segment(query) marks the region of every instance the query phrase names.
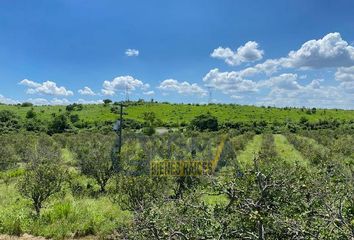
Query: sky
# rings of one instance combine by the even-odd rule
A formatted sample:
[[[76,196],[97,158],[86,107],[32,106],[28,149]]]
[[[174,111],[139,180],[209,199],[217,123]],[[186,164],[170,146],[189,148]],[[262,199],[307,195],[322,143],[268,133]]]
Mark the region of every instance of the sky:
[[[30,102],[39,105],[57,105],[74,103],[98,103],[107,98],[117,101],[142,99],[183,103],[232,103],[244,105],[286,106],[354,109],[354,1],[350,0],[257,0],[177,0],[126,1],[112,0],[91,1],[87,0],[1,0],[0,5],[0,102],[11,104]]]

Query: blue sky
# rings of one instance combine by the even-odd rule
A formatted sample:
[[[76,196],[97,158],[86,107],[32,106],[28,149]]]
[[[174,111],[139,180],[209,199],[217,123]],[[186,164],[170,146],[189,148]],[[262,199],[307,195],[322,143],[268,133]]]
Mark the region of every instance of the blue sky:
[[[0,102],[9,103],[31,101],[37,104],[65,104],[73,102],[94,103],[106,98],[117,100],[125,99],[125,92],[129,92],[129,98],[135,100],[142,98],[148,100],[152,98],[160,101],[208,103],[210,90],[213,102],[279,106],[298,106],[354,109],[354,2],[341,0],[334,1],[322,0],[273,1],[195,0],[168,1],[164,0],[138,1],[96,1],[66,0],[36,1],[2,0],[0,4]]]

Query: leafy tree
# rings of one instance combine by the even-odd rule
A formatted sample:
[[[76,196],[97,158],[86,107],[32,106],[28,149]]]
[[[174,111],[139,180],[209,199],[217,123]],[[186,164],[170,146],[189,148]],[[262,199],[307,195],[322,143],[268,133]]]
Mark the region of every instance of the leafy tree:
[[[66,114],[59,114],[61,115],[54,116],[51,123],[50,122],[49,128],[48,130],[49,134],[60,133],[62,133],[71,128],[68,118]]]
[[[105,106],[110,105],[108,104],[112,103],[112,100],[108,99],[104,99],[103,101]]]
[[[197,116],[191,121],[190,126],[192,129],[196,129],[202,131],[206,130],[213,131],[217,131],[218,129],[218,121],[216,117],[208,113],[209,114],[204,114]]]
[[[154,134],[155,132],[155,128],[157,121],[156,116],[154,112],[144,112],[143,115],[144,122],[145,128],[144,126],[143,131],[146,135],[150,136]]]
[[[24,124],[24,128],[28,131],[37,132],[44,132],[46,131],[46,127],[43,122],[40,119],[36,118],[30,118],[32,119],[27,119]]]
[[[31,107],[34,105],[32,103],[28,102],[23,102],[21,105],[21,107]]]
[[[101,192],[105,192],[107,183],[113,174],[112,163],[112,150],[113,144],[112,139],[103,135],[98,135],[94,136],[91,136],[91,139],[80,143],[76,150],[76,153],[80,168],[82,173],[90,177],[94,178],[99,185]]]
[[[70,117],[70,121],[73,123],[75,123],[79,121],[79,115],[77,114],[71,114]]]
[[[35,150],[28,153],[30,156],[30,161],[28,164],[24,175],[18,183],[18,189],[22,196],[31,200],[32,204],[37,216],[39,216],[44,203],[54,194],[60,191],[64,180],[64,172],[60,166],[61,158],[60,148],[48,137],[42,136],[39,139],[36,145]]]
[[[6,137],[1,137],[0,140],[0,171],[2,170],[6,170],[14,166],[18,161],[18,157],[16,153],[14,145],[13,145],[9,143],[9,139]]]
[[[20,119],[14,112],[7,110],[1,110],[0,113],[0,133],[5,133],[19,130],[21,127],[20,123]]]
[[[26,113],[26,117],[27,119],[36,118],[37,114],[34,110],[33,108],[31,109]]]

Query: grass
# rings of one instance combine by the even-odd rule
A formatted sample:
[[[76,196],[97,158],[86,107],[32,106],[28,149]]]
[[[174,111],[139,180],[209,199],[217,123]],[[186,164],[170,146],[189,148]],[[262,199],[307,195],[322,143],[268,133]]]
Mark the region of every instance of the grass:
[[[275,146],[279,157],[289,163],[295,163],[306,167],[309,164],[307,160],[304,159],[300,152],[295,149],[292,144],[289,143],[285,136],[284,136],[280,134],[275,134],[274,136]]]
[[[247,166],[252,166],[255,155],[257,155],[261,148],[262,140],[262,135],[255,135],[253,139],[247,144],[245,150],[240,153],[237,158],[238,162],[242,165]]]
[[[142,121],[142,116],[144,112],[154,112],[159,120],[165,123],[176,124],[189,123],[195,116],[209,112],[216,116],[220,122],[232,121],[235,122],[247,122],[264,120],[268,122],[281,121],[285,121],[289,120],[298,122],[301,117],[306,117],[311,123],[320,119],[327,119],[354,120],[354,110],[317,109],[316,114],[307,114],[306,110],[293,108],[291,109],[256,107],[257,106],[246,106],[222,104],[218,105],[198,105],[178,104],[156,103],[146,103],[139,105],[125,107],[126,118]],[[73,111],[73,113],[78,114],[80,119],[88,123],[101,123],[107,121],[111,121],[116,119],[118,115],[111,112],[111,106],[105,106],[102,104],[84,105],[82,111]],[[34,109],[40,119],[44,121],[49,121],[53,113],[65,112],[65,106],[35,106]],[[32,107],[27,107],[4,105],[0,105],[0,110],[10,110],[16,112],[24,120],[27,112]]]
[[[88,197],[74,198],[69,192],[64,192],[54,197],[45,205],[39,218],[35,217],[29,201],[21,197],[16,188],[15,183],[5,184],[0,182],[0,234],[19,235],[23,233],[50,238],[60,239],[87,236],[89,235],[102,236],[106,236],[113,232],[119,226],[123,226],[131,221],[131,213],[127,211],[123,211],[107,197],[90,198]]]

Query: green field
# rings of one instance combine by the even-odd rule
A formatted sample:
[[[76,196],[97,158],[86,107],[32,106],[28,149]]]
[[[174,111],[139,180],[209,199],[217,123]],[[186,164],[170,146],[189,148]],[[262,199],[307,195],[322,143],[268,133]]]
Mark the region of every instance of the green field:
[[[184,123],[188,123],[196,116],[201,114],[210,113],[218,118],[221,123],[226,122],[250,122],[263,120],[267,122],[278,122],[291,121],[298,122],[303,117],[307,118],[310,122],[314,122],[320,119],[325,120],[331,119],[346,120],[354,120],[354,110],[318,109],[313,113],[309,113],[307,109],[295,108],[281,108],[232,105],[221,104],[203,105],[178,104],[156,103],[145,103],[137,105],[128,105],[124,110],[126,118],[141,121],[144,112],[154,112],[157,118],[164,123],[180,125]],[[73,113],[78,114],[81,120],[89,123],[111,121],[117,119],[117,114],[111,112],[111,106],[106,106],[102,105],[83,105],[82,111],[73,111]],[[50,119],[53,113],[65,112],[65,106],[34,106],[33,108],[38,115],[39,119],[46,121]],[[9,110],[13,111],[24,119],[27,113],[32,107],[11,106],[7,105],[0,105],[0,110]]]

